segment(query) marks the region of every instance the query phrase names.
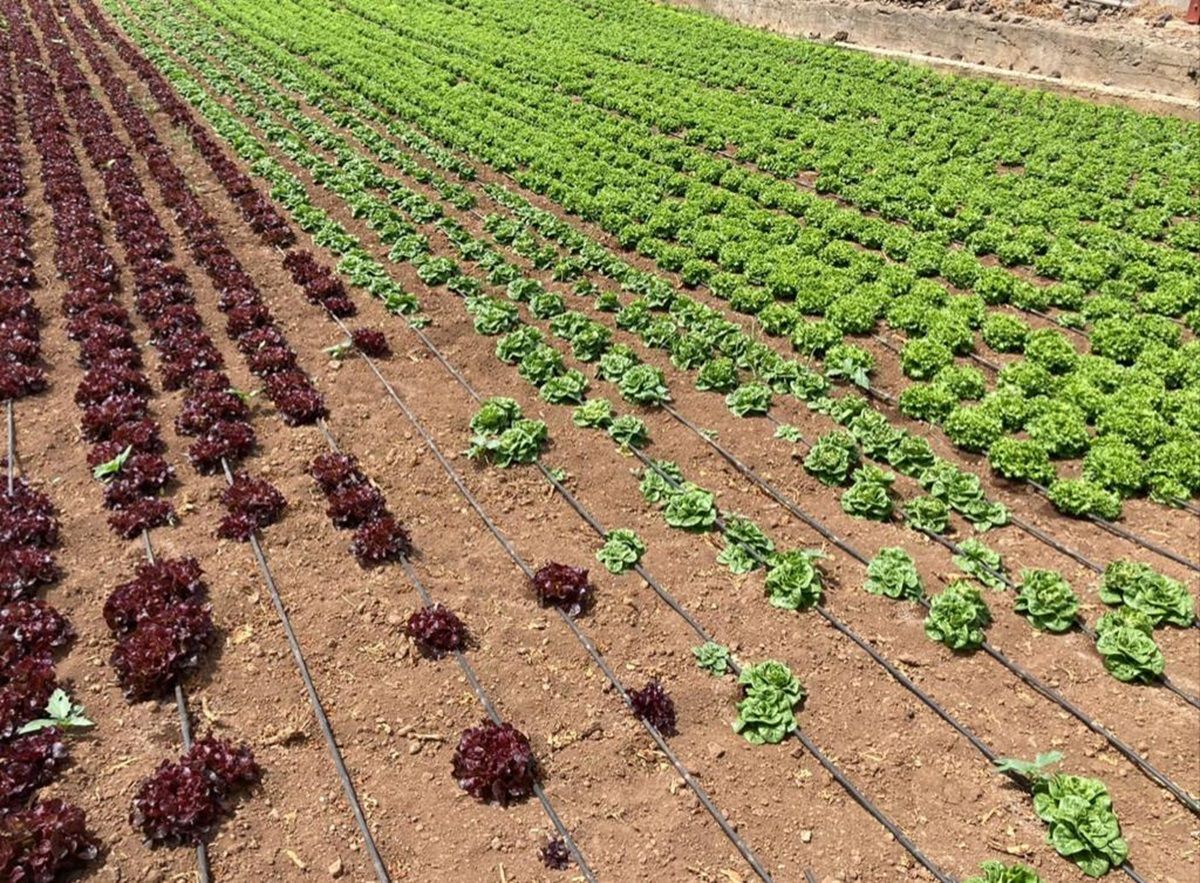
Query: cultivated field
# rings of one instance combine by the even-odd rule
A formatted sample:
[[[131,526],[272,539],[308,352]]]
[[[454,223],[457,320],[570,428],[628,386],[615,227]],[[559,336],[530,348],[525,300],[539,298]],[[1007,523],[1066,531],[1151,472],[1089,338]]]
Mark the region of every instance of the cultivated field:
[[[0,504],[0,880],[755,880],[1190,881],[1200,876],[1200,339],[1200,125],[877,61],[843,49],[787,40],[640,0],[0,0],[0,393],[7,398],[7,482]]]

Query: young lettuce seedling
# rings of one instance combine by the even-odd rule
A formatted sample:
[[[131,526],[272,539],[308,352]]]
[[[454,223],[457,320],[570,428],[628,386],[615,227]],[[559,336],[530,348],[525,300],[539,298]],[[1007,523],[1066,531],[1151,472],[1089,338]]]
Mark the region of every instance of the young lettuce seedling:
[[[95,480],[106,481],[115,478],[120,472],[128,460],[132,453],[132,446],[128,446],[112,459],[96,466],[93,470],[93,476]]]
[[[46,706],[47,717],[33,720],[22,726],[17,732],[20,736],[52,727],[68,732],[94,727],[94,722],[84,716],[84,707],[74,703],[64,690],[56,689],[52,694]]]

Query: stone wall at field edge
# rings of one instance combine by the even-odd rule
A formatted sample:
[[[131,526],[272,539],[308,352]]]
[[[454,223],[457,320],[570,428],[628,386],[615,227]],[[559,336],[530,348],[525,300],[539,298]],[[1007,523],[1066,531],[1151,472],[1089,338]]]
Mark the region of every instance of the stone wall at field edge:
[[[993,21],[978,15],[833,0],[665,0],[674,5],[698,9],[744,24],[789,35],[834,40],[862,48],[876,48],[931,56],[1089,84],[1141,92],[1151,92],[1194,101],[1200,99],[1200,53],[1138,39],[1097,35],[1042,20],[1028,20],[1018,23]]]

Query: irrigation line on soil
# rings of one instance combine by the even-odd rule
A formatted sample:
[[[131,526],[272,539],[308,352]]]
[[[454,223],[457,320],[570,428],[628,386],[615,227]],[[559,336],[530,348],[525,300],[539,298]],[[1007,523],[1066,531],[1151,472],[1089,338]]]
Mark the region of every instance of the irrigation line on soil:
[[[191,749],[193,742],[191,725],[183,682],[178,680],[174,686],[174,695],[180,726],[181,739],[185,753]],[[196,844],[197,864],[197,874],[199,883],[208,883],[211,879],[211,871],[206,844],[202,841]],[[145,528],[141,534],[146,558],[150,564],[154,564],[156,560],[149,533]]]
[[[360,352],[361,356],[418,433],[462,495],[508,555],[531,582],[536,574],[487,513],[443,455],[430,435],[379,370],[371,358]],[[651,723],[634,714],[660,750],[727,837],[762,881],[774,880],[750,848],[731,826],[725,816],[713,803],[707,793],[669,746],[660,731]],[[573,618],[555,606],[554,611],[605,676],[629,711],[633,714],[633,705],[625,688],[590,639],[579,627]],[[330,314],[345,333],[350,333],[341,319]],[[422,338],[424,334],[414,328]]]
[[[1200,803],[1100,723],[986,641],[979,648],[1032,689],[1070,714],[1091,731],[1099,735],[1150,779],[1168,791],[1194,815],[1200,817]],[[869,559],[815,518],[802,510],[789,498],[781,493],[733,454],[705,434],[670,405],[664,405],[664,410],[711,447],[739,473],[793,515],[864,566],[869,565]],[[922,599],[919,603],[928,608],[928,602]]]
[[[382,883],[391,883],[391,879],[373,838],[355,788],[315,685],[266,558],[255,532],[249,536],[249,542],[283,629],[298,671],[304,684],[310,705],[325,740],[339,778],[362,836],[378,880]],[[227,484],[232,486],[233,476],[227,461],[222,457],[222,466]]]
[[[580,872],[589,883],[598,883],[597,879],[584,857],[581,849],[558,814],[541,784],[534,778],[533,791],[543,809],[567,847]],[[498,726],[504,722],[462,651],[454,650],[452,654],[473,692],[490,720]],[[435,603],[406,556],[401,555],[400,565],[426,608],[433,608]],[[332,451],[342,453],[340,448],[324,420],[318,420],[317,425]]]
[[[902,830],[851,781],[801,730],[793,731],[806,749],[849,795],[896,839],[912,857],[943,883],[954,883],[954,878],[948,876],[912,842]],[[496,539],[523,572],[532,579],[533,571],[521,558],[444,457],[431,437],[380,371],[371,358],[360,352],[361,356],[415,429],[456,486]],[[641,722],[683,777],[762,879],[770,881],[770,877],[747,853],[718,810],[704,797],[702,789],[679,764],[656,729],[646,721]],[[627,706],[631,706],[627,693],[590,642],[571,617],[555,607],[556,612],[608,678]],[[444,357],[421,330],[410,325],[411,329],[425,342],[434,356],[453,374],[476,401],[482,400],[479,395],[462,376]],[[560,494],[583,516],[583,507],[549,472],[539,460],[538,466]],[[664,601],[671,596],[652,578],[646,580]],[[690,626],[708,640],[707,632],[691,616],[684,616]],[[596,520],[588,514],[584,519],[603,536],[604,532]],[[681,605],[672,599],[666,603],[673,610],[682,614]],[[650,577],[640,564],[635,568],[639,574]],[[740,670],[734,663],[732,667],[736,674]]]

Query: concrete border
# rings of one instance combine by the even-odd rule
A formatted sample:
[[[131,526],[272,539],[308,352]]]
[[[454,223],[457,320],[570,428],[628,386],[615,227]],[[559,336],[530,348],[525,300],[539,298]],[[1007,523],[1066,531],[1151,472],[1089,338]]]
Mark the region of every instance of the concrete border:
[[[901,59],[960,74],[979,75],[1140,109],[1200,120],[1200,53],[1135,37],[1117,38],[1048,21],[998,22],[970,13],[833,0],[664,0],[667,4],[703,11],[735,22],[791,36],[821,38],[877,55]]]

